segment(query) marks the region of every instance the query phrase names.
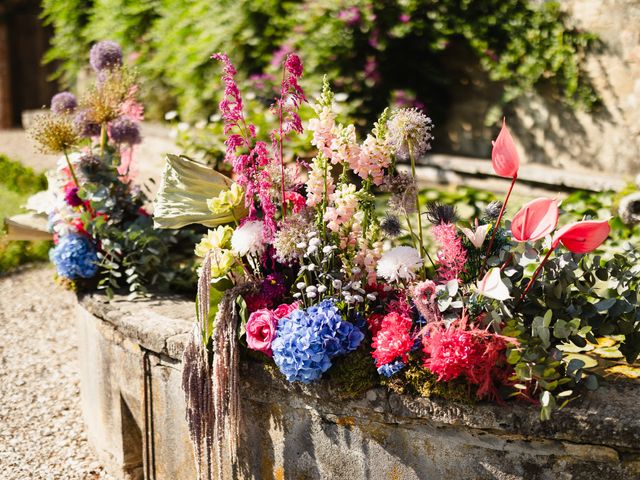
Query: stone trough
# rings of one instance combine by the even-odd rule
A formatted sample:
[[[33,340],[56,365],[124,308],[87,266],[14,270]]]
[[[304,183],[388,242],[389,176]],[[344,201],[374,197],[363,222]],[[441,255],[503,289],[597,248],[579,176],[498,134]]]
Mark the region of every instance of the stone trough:
[[[273,378],[260,363],[244,360],[241,367],[243,428],[240,466],[230,478],[270,479],[396,479],[400,480],[475,479],[639,479],[640,471],[640,386],[633,383],[607,384],[554,415],[550,422],[539,422],[537,408],[520,405],[469,405],[438,399],[411,398],[375,388],[358,400],[341,401],[325,384],[307,387]],[[185,405],[181,388],[181,355],[193,323],[194,303],[176,296],[131,302],[118,298],[109,304],[103,295],[81,296],[77,308],[77,325],[80,354],[82,405],[89,441],[109,472],[118,479],[176,480],[196,478],[192,450],[185,419]]]

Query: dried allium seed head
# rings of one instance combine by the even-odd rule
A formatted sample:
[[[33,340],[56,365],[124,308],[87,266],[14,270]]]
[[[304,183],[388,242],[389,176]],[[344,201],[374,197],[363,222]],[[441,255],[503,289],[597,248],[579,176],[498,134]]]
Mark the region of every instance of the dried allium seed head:
[[[81,99],[80,105],[87,113],[87,119],[93,123],[102,124],[107,123],[119,117],[123,102],[132,96],[135,91],[136,78],[135,73],[125,68],[115,68],[101,72],[101,81],[92,87]]]
[[[456,211],[454,206],[437,202],[431,202],[426,206],[426,210],[425,214],[429,222],[435,225],[446,224],[454,224],[457,218]]]
[[[66,92],[61,92],[53,96],[51,100],[51,111],[58,114],[69,113],[73,112],[77,107],[77,99],[72,93],[64,91]]]
[[[46,154],[54,154],[66,152],[76,146],[80,139],[78,133],[76,126],[69,115],[65,114],[59,115],[48,112],[40,114],[35,118],[32,126],[29,130],[29,135],[37,142],[39,151]]]
[[[403,109],[394,112],[387,124],[387,142],[398,157],[405,159],[411,157],[418,158],[426,153],[431,147],[430,141],[434,138],[431,133],[433,126],[431,119],[415,108]]]

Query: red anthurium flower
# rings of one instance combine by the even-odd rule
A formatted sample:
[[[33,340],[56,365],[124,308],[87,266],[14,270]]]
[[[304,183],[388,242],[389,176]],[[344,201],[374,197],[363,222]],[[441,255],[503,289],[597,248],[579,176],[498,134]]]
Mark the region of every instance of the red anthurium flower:
[[[609,235],[610,227],[608,220],[586,220],[584,221],[576,222],[565,226],[556,232],[552,245],[552,249],[556,248],[560,243],[573,253],[581,254],[591,252],[601,245]]]
[[[493,143],[492,156],[492,163],[494,170],[499,176],[511,178],[516,178],[518,173],[520,162],[515,146],[515,144],[507,127],[505,119],[503,119],[503,124],[500,132],[497,138]]]
[[[545,198],[538,198],[524,205],[518,213],[514,217],[512,221],[511,228],[512,234],[514,239],[519,242],[534,241],[544,237],[552,232],[557,225],[559,212],[557,200]]]

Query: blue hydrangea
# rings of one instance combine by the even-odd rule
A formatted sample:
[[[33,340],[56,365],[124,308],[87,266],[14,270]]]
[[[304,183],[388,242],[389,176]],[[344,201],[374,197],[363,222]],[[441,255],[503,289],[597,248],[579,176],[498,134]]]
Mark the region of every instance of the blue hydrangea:
[[[392,362],[381,366],[377,368],[378,373],[386,377],[390,377],[397,373],[405,367],[405,363],[400,360],[396,360]]]
[[[98,270],[98,258],[94,247],[86,237],[76,234],[67,235],[60,238],[58,243],[50,252],[50,259],[56,266],[59,275],[68,279],[89,278],[95,276]]]
[[[296,310],[279,322],[276,333],[276,337],[272,344],[273,356],[275,363],[288,380],[309,383],[318,379],[331,367],[331,360],[336,356],[345,354],[357,349],[364,337],[363,333],[351,323],[344,320],[333,299],[328,299],[305,310]]]

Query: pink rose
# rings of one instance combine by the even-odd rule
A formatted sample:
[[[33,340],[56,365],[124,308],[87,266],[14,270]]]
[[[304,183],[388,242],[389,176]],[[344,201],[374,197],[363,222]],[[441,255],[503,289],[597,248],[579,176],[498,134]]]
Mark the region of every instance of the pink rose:
[[[282,304],[277,307],[273,312],[276,318],[279,319],[283,318],[289,315],[290,313],[299,308],[299,302],[295,302],[291,304]]]
[[[254,350],[260,351],[271,357],[272,355],[271,345],[274,338],[275,338],[278,319],[274,313],[267,309],[260,309],[251,313],[246,325],[246,335],[248,347]]]

